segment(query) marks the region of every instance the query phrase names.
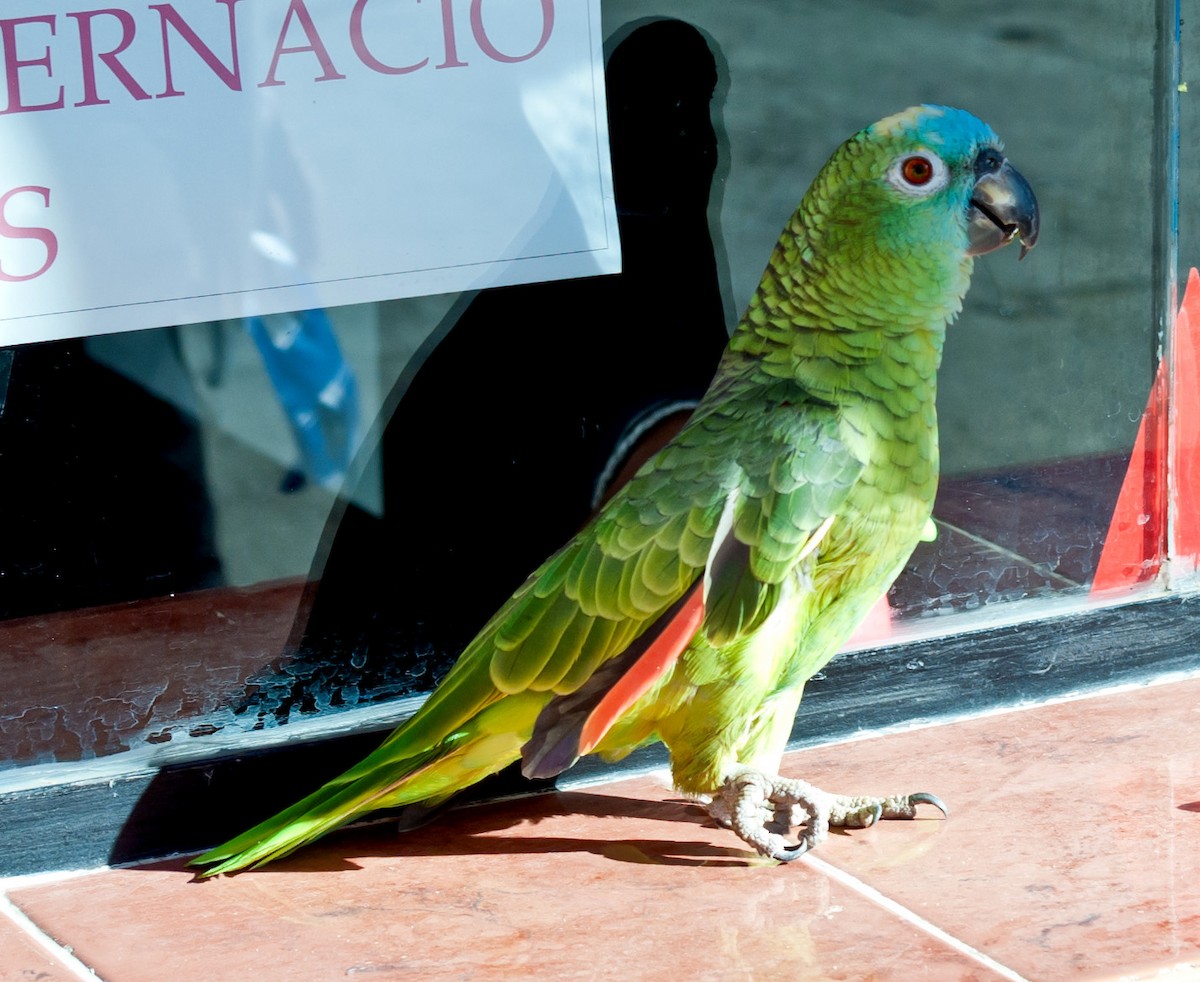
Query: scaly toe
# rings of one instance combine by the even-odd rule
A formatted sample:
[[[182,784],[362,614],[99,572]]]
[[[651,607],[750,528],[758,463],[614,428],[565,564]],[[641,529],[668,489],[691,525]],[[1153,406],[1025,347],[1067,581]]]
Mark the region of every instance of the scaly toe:
[[[937,796],[923,792],[912,794],[883,797],[857,796],[834,796],[829,817],[830,824],[835,827],[854,828],[866,828],[882,820],[911,819],[916,818],[918,805],[927,804],[939,809],[943,815],[948,816],[947,808]]]
[[[792,862],[821,842],[827,834],[830,796],[802,782],[767,775],[747,769],[730,776],[714,801],[721,803],[717,808],[710,807],[710,813],[719,821],[727,818],[729,826],[741,839],[762,855],[784,862]],[[798,843],[791,843],[785,836],[794,825],[802,829]]]
[[[921,804],[928,804],[938,809],[944,817],[948,817],[948,809],[941,799],[931,793],[922,792],[912,794],[891,796],[879,800],[882,807],[882,819],[914,819],[917,814],[917,806]]]

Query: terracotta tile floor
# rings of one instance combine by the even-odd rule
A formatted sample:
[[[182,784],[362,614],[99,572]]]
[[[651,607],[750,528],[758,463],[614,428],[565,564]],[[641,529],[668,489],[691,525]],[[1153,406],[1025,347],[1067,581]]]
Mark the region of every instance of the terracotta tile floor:
[[[723,979],[1184,979],[1200,974],[1200,679],[1101,695],[794,753],[785,769],[834,790],[935,790],[953,810],[948,822],[934,816],[833,835],[815,855],[786,868],[763,862],[670,793],[657,775],[460,810],[400,839],[386,826],[348,831],[262,872],[196,883],[179,860],[42,881],[8,881],[0,924],[0,979],[200,980],[373,978]],[[72,954],[55,961],[53,942]]]

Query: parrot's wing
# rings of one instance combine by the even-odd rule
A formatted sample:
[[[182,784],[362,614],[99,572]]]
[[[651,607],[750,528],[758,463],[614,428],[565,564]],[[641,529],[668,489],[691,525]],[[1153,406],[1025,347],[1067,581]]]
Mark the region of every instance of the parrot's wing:
[[[611,517],[615,524],[595,537],[596,560],[579,566],[581,575],[566,594],[598,602],[613,595],[595,577],[608,559],[619,566],[612,574],[621,606],[635,605],[639,590],[652,585],[652,602],[640,606],[637,635],[573,665],[540,715],[531,739],[522,750],[527,776],[553,777],[595,746],[612,724],[668,671],[699,630],[717,658],[721,647],[756,630],[770,615],[787,583],[804,588],[790,574],[800,569],[833,524],[839,508],[865,466],[844,437],[844,423],[828,405],[779,400],[765,407],[728,403],[698,418],[632,483]],[[626,577],[626,570],[643,568],[642,576]]]
[[[775,608],[781,590],[805,564],[834,523],[847,496],[863,472],[865,455],[857,436],[834,408],[822,403],[797,404],[786,401],[767,410],[755,422],[756,432],[739,444],[739,484],[726,498],[713,541],[704,576],[704,632],[709,643],[717,648],[757,629]]]

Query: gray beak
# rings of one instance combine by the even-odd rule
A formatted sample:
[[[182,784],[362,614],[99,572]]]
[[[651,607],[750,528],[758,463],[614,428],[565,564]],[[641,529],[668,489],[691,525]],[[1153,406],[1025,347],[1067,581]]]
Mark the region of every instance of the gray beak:
[[[973,189],[968,214],[968,255],[979,255],[1001,248],[1015,238],[1021,242],[1020,259],[1033,248],[1037,241],[1039,226],[1039,212],[1035,195],[1027,181],[997,150],[983,149],[977,158],[975,164],[976,182]]]

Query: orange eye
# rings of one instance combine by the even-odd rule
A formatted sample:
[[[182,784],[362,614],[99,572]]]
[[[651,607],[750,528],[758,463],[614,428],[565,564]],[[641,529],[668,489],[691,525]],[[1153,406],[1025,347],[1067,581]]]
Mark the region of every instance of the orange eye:
[[[901,175],[906,182],[913,186],[925,186],[934,176],[934,167],[930,160],[922,156],[912,156],[903,161],[901,167]]]

